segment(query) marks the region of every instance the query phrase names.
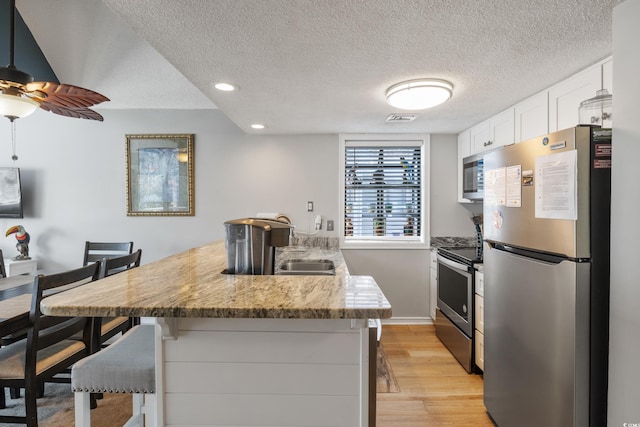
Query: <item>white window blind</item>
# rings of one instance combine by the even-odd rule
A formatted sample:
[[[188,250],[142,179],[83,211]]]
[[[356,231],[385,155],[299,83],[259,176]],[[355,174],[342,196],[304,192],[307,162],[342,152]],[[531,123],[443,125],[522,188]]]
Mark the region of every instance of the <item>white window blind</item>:
[[[345,241],[352,239],[379,239],[416,240],[422,236],[422,169],[422,149],[417,146],[383,146],[379,145],[363,146],[347,146],[345,147],[344,182],[344,231]]]

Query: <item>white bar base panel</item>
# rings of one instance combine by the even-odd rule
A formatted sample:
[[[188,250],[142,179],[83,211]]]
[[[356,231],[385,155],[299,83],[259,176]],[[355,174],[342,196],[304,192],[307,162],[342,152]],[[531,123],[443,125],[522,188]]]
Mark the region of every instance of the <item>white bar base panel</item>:
[[[156,369],[157,426],[225,426],[236,425],[246,427],[260,426],[367,427],[369,423],[369,333],[367,320],[307,319],[251,319],[179,318],[161,322],[156,328],[156,366],[163,369]],[[171,338],[162,332],[161,325],[176,325]]]

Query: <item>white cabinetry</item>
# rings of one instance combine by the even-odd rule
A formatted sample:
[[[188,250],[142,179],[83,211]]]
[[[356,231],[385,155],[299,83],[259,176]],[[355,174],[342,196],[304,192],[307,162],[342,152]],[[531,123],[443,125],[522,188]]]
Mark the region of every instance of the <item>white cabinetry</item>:
[[[489,122],[488,120],[478,124],[470,129],[471,153],[475,154],[483,151],[489,148],[491,144],[490,135],[490,131]]]
[[[544,91],[518,104],[514,107],[515,111],[515,142],[525,141],[538,136],[549,134],[548,92]]]
[[[608,90],[609,94],[613,94],[613,62],[614,61],[610,60],[602,64],[602,89]]]
[[[471,201],[463,197],[463,165],[462,160],[471,154],[471,148],[470,131],[468,130],[463,132],[458,135],[458,162],[457,166],[458,176],[457,184],[458,188],[457,195],[458,193],[458,202],[465,203],[469,203]]]
[[[463,157],[480,153],[486,150],[530,139],[563,129],[573,127],[579,124],[579,106],[582,101],[595,97],[597,91],[603,88],[612,93],[613,71],[612,59],[609,58],[580,72],[542,92],[535,95],[459,134],[458,139],[458,202],[470,202],[462,197],[462,166],[461,161]]]
[[[489,119],[489,123],[491,139],[492,144],[487,148],[495,148],[506,145],[513,144],[514,142],[514,108],[510,108]]]
[[[602,64],[597,64],[565,80],[549,89],[549,132],[554,132],[558,130],[569,128],[579,124],[579,106],[582,101],[596,96],[596,91],[602,88]]]
[[[429,311],[432,321],[435,321],[436,310],[437,300],[437,249],[432,249],[430,259],[430,311]]]
[[[475,300],[474,306],[475,320],[475,332],[474,336],[475,352],[475,365],[482,370],[484,370],[484,309],[483,286],[483,271],[475,271],[475,283],[476,285],[474,298]]]
[[[475,154],[487,150],[514,143],[514,109],[511,108],[477,125],[470,129],[471,149],[471,154]]]

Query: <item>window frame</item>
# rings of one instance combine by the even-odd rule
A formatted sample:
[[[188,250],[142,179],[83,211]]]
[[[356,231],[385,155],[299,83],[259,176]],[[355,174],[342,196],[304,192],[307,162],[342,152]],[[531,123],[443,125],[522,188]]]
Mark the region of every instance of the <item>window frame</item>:
[[[430,240],[429,213],[429,183],[427,179],[430,175],[430,161],[427,156],[430,151],[430,134],[339,134],[339,210],[338,231],[341,249],[428,249]],[[422,162],[420,180],[421,184],[420,217],[422,234],[418,237],[391,236],[377,236],[346,239],[344,231],[345,225],[345,149],[352,146],[375,147],[412,146],[419,147]]]

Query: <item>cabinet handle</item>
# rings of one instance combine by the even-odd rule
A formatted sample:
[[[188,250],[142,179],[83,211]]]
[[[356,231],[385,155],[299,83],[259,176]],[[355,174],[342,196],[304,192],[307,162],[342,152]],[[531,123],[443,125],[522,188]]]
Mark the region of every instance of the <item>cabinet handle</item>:
[[[487,147],[488,146],[492,144],[494,142],[490,141],[488,141],[484,143],[483,146]]]

